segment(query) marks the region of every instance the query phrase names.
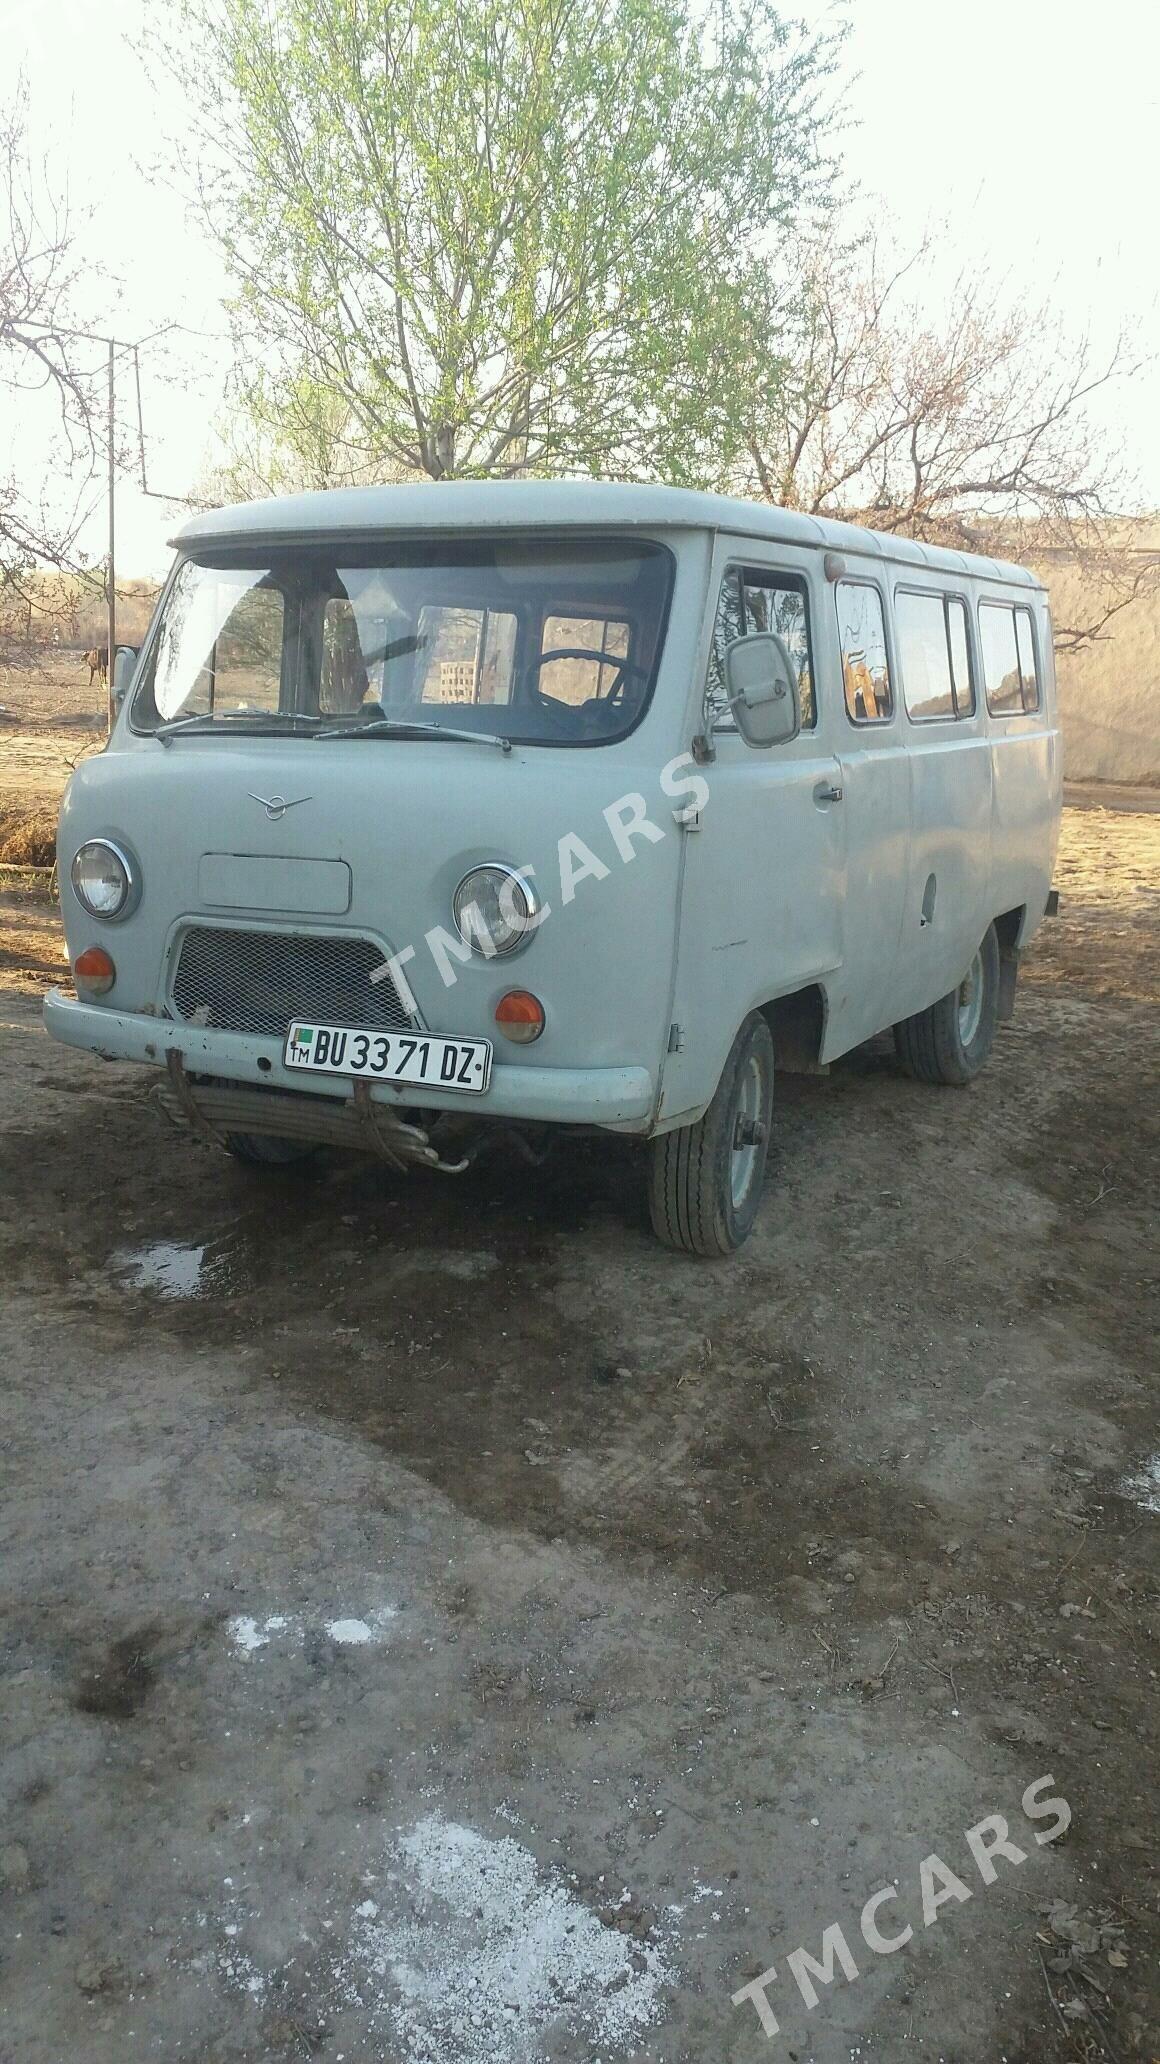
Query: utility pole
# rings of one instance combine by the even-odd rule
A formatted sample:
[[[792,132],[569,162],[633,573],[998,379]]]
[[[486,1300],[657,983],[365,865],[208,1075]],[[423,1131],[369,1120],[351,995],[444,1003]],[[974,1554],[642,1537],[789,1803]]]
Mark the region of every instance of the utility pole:
[[[115,446],[116,424],[115,364],[118,350],[133,353],[136,378],[138,431],[142,493],[150,498],[198,506],[186,496],[167,496],[149,488],[146,481],[144,428],[142,415],[139,358],[140,346],[183,326],[168,322],[160,329],[135,343],[82,329],[55,329],[53,325],[31,324],[30,328],[56,336],[82,339],[107,345],[107,496],[108,510],[107,625],[108,668],[107,679],[107,716],[110,733],[116,716],[116,706],[113,693],[117,630],[115,549],[115,483],[116,469]]]
[[[111,734],[116,713],[114,694],[114,675],[116,652],[115,526],[115,342],[110,338],[108,342],[107,384],[108,548],[107,587],[107,708],[108,728]]]

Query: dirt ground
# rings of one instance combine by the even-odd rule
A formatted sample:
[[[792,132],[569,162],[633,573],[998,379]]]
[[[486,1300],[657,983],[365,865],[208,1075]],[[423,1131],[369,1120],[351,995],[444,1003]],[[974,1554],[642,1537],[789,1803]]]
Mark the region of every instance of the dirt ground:
[[[1160,2058],[1160,1866],[1157,1793],[1160,1450],[1155,1397],[1160,816],[1069,810],[1058,876],[1064,912],[1040,934],[988,1073],[966,1093],[910,1084],[885,1049],[858,1053],[824,1080],[781,1079],[774,1160],[756,1235],[733,1263],[698,1266],[653,1244],[630,1150],[576,1145],[538,1171],[498,1158],[460,1179],[392,1176],[336,1153],[304,1176],[254,1177],[164,1124],[139,1073],[50,1046],[37,1007],[61,956],[52,905],[13,888],[0,893],[0,1473],[0,2060],[13,2064],[387,2059],[387,2064],[707,2064],[926,2058],[960,2064]],[[807,2012],[789,1957],[836,1923],[853,1959]],[[1072,1816],[1063,1838],[1041,1847],[1020,1799],[1048,1773]],[[1020,1854],[985,1884],[964,1832],[999,1812]],[[872,1954],[858,1927],[869,1895],[896,1886],[879,1926],[914,1934],[894,1955]],[[919,1865],[935,1853],[957,1884],[924,1927]],[[776,2041],[732,1994],[767,1969]]]

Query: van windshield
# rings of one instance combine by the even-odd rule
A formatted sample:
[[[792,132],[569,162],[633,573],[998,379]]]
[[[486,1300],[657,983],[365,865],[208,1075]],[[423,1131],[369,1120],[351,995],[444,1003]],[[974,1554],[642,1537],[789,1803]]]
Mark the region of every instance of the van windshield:
[[[484,541],[445,538],[363,547],[322,542],[259,551],[225,548],[194,552],[177,566],[132,708],[133,727],[145,731],[200,718],[198,732],[267,728],[309,738],[340,726],[351,737],[390,738],[393,725],[485,734],[528,744],[599,744],[621,738],[639,721],[653,692],[672,580],[672,555],[660,544],[617,538],[594,540],[537,536]]]

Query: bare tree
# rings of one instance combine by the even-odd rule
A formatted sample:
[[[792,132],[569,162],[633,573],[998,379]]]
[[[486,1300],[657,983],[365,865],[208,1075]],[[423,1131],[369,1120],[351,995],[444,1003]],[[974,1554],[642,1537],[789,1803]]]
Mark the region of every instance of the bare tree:
[[[13,474],[0,474],[0,596],[31,611],[37,598],[29,575],[46,565],[77,573],[99,585],[99,578],[85,573],[85,557],[78,547],[79,534],[99,494],[94,478],[104,453],[83,341],[76,336],[76,300],[84,269],[79,254],[79,233],[65,192],[54,192],[43,167],[36,166],[27,140],[26,85],[20,81],[12,104],[0,112],[0,390],[8,394],[14,411],[50,405],[52,427],[37,486],[30,488]]]
[[[913,287],[933,252],[929,241],[903,260],[892,260],[874,242],[851,248],[824,244],[805,257],[800,295],[780,305],[771,286],[751,310],[746,331],[765,348],[752,351],[741,387],[741,432],[733,463],[741,485],[769,501],[969,550],[1039,562],[1063,555],[1084,565],[1092,608],[1086,621],[1059,629],[1058,643],[1070,649],[1102,634],[1115,614],[1155,584],[1160,571],[1153,556],[1133,551],[1124,514],[1139,505],[1137,490],[1119,454],[1092,420],[1095,397],[1141,370],[1122,339],[1100,359],[1086,335],[1070,339],[1048,310],[1005,297],[987,275],[965,270],[953,284],[940,322],[916,298]]]

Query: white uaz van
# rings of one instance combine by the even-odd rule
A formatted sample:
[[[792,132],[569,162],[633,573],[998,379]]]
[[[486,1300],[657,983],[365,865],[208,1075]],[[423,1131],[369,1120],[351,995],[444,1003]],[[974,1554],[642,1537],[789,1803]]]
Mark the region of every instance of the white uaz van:
[[[760,1202],[776,1067],[816,1068],[891,1025],[903,1063],[924,1082],[967,1083],[1012,1005],[1018,955],[1047,906],[1062,794],[1050,624],[1044,592],[1026,570],[770,508],[672,489],[574,483],[474,483],[312,494],[223,510],[189,522],[141,656],[117,654],[121,707],[108,750],[79,766],[67,793],[58,834],[62,907],[77,996],[48,997],[47,1028],[62,1041],[158,1068],[167,1106],[246,1162],[279,1166],[325,1142],[368,1147],[394,1163],[464,1167],[495,1122],[530,1138],[546,1126],[612,1130],[647,1142],[652,1223],[663,1240],[692,1254],[726,1254],[747,1236]]]

